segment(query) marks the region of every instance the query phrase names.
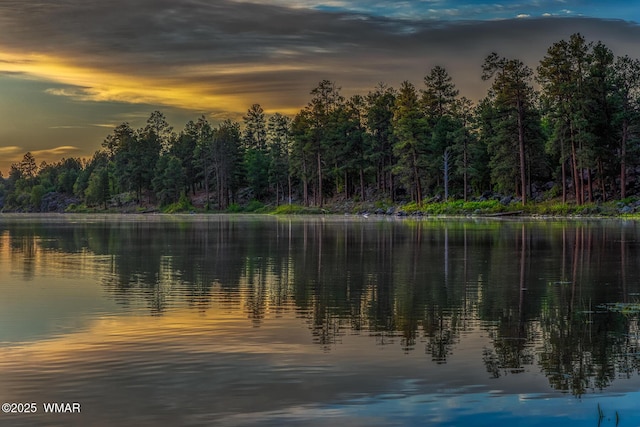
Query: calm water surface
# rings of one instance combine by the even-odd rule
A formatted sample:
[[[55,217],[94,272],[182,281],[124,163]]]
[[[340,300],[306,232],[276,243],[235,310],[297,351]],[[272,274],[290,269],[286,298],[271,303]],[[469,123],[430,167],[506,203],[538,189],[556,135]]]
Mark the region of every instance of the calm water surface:
[[[289,425],[320,426],[525,425],[640,426],[640,229],[637,222],[607,221],[402,220],[348,217],[288,218],[249,216],[0,216],[0,403],[36,403],[36,414],[0,413],[0,425],[21,426],[270,426]],[[52,402],[80,403],[80,414],[46,414],[42,404]]]

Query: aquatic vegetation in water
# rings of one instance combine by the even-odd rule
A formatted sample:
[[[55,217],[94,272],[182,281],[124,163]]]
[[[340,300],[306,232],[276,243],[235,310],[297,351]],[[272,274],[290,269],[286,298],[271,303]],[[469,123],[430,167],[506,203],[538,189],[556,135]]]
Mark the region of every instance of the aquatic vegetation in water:
[[[611,312],[624,314],[625,315],[636,315],[640,314],[640,302],[626,303],[618,302],[614,303],[602,304],[597,307]]]
[[[597,406],[598,416],[598,427],[602,426],[603,425],[603,421],[613,421],[611,418],[606,416],[604,411],[598,402]],[[620,416],[618,411],[616,411],[615,414],[615,425],[616,427],[619,425],[620,421]]]

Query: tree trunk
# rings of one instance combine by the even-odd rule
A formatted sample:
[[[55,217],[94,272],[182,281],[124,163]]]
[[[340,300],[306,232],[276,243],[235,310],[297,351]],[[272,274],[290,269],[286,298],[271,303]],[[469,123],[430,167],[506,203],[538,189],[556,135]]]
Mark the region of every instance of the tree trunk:
[[[304,204],[307,208],[309,205],[309,200],[308,183],[307,170],[306,159],[303,155],[303,194]]]
[[[360,173],[360,187],[361,197],[361,201],[365,202],[365,196],[364,177],[364,171],[362,167],[361,166],[359,171]]]
[[[421,205],[422,199],[422,191],[420,179],[417,164],[417,154],[414,149],[413,153],[413,168],[414,178],[416,190],[416,201],[419,207]]]
[[[446,149],[443,157],[444,163],[444,191],[445,195],[444,198],[445,202],[448,201],[449,195],[448,187],[449,177],[449,151],[447,150]]]
[[[526,184],[525,154],[524,127],[524,110],[521,99],[519,99],[517,104],[518,114],[518,136],[519,148],[520,168],[520,172],[522,205],[525,205],[527,201]]]
[[[577,157],[575,141],[573,127],[572,123],[570,132],[571,136],[571,157],[573,176],[574,184],[575,200],[577,204],[582,204],[582,200],[581,197],[582,193],[581,184],[581,176],[579,176],[578,172]]]
[[[389,172],[388,183],[389,181],[389,190],[390,198],[392,202],[395,202],[395,187],[394,178],[391,172]]]
[[[463,169],[464,167],[463,174],[463,198],[464,202],[467,202],[467,197],[468,175],[468,155],[467,150],[468,150],[466,138],[465,139],[464,143],[463,156]]]
[[[206,198],[205,203],[205,210],[208,211],[209,209],[209,192],[208,177],[208,173],[207,162],[205,158],[204,161],[204,178],[205,194]]]
[[[598,173],[600,178],[599,181],[600,185],[600,189],[602,196],[602,200],[603,202],[607,200],[606,190],[605,177],[603,161],[600,157],[598,160]]]
[[[567,199],[566,178],[566,159],[564,159],[563,141],[562,143],[561,141],[561,152],[562,160],[561,164],[562,186],[562,199],[563,203],[566,203]]]
[[[320,207],[324,206],[323,205],[322,182],[322,169],[321,154],[319,150],[318,149],[317,156],[317,177],[318,181],[317,185],[316,204]]]
[[[626,197],[626,149],[628,137],[628,130],[629,124],[626,118],[623,121],[622,138],[621,143],[620,158],[620,198],[623,199]]]
[[[593,188],[592,171],[589,167],[587,170],[587,178],[588,186],[587,190],[588,194],[588,199],[590,203],[593,203]]]

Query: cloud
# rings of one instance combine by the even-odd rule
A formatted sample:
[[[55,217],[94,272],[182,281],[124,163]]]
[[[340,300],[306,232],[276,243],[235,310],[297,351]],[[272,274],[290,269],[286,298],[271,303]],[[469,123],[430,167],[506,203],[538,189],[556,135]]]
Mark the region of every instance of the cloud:
[[[84,129],[85,127],[86,126],[68,125],[57,125],[55,126],[50,126],[49,129]]]
[[[450,70],[463,95],[477,100],[486,88],[480,80],[480,66],[485,56],[493,50],[507,56],[517,56],[534,66],[550,44],[579,31],[592,41],[601,39],[618,53],[634,55],[640,42],[640,27],[623,21],[571,18],[506,19],[499,21],[452,21],[432,19],[436,16],[469,16],[486,13],[489,7],[511,17],[535,3],[541,9],[555,2],[544,1],[497,5],[481,4],[465,12],[448,1],[424,3],[435,12],[432,17],[426,8],[418,16],[398,18],[401,9],[412,11],[411,2],[398,2],[392,11],[387,4],[373,1],[329,2],[330,10],[318,10],[318,2],[308,1],[264,3],[223,0],[204,2],[196,0],[78,1],[68,0],[43,7],[39,2],[0,2],[0,24],[4,30],[0,44],[0,72],[22,74],[57,83],[64,87],[50,87],[46,93],[82,102],[121,102],[174,107],[222,116],[237,116],[255,102],[261,103],[268,112],[293,113],[308,101],[310,90],[323,78],[334,80],[348,92],[365,93],[381,80],[396,86],[404,79],[419,82],[431,66],[444,65]]]
[[[93,123],[95,124],[91,124],[91,126],[96,127],[103,128],[107,128],[112,129],[116,127],[118,125],[115,123]]]
[[[80,148],[73,146],[59,146],[53,148],[29,151],[34,157],[39,165],[43,161],[47,163],[54,163],[59,161],[63,158],[78,157],[82,157],[82,151]],[[17,146],[11,146],[9,147],[0,147],[0,156],[2,156],[2,164],[7,168],[6,172],[8,172],[10,164],[17,163],[23,160],[24,156],[28,150]]]
[[[18,146],[2,146],[4,147],[0,147],[0,155],[5,156],[13,155],[21,152],[22,148]]]
[[[52,163],[59,161],[63,158],[77,157],[81,157],[83,151],[79,148],[74,146],[60,146],[56,147],[30,151],[39,165],[41,162]],[[13,162],[21,160],[25,153],[21,153],[19,157],[15,156]]]
[[[19,162],[23,157],[26,152],[22,147],[13,145],[14,146],[6,146],[0,147],[0,157],[2,158],[3,166],[6,166],[6,170],[0,171],[0,176],[6,176],[9,170],[9,167],[11,164]]]
[[[91,97],[88,91],[90,90],[89,88],[73,87],[67,87],[63,88],[49,88],[45,90],[45,93],[56,96],[63,96],[68,97],[79,100],[90,100]]]

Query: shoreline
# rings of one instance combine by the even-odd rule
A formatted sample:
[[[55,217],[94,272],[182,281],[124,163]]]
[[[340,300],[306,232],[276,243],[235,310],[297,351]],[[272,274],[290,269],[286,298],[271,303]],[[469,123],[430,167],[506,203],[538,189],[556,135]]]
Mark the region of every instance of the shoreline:
[[[169,212],[158,210],[133,211],[125,210],[99,210],[52,212],[0,212],[0,218],[39,217],[70,217],[77,216],[98,217],[102,216],[107,217],[115,216],[132,217],[213,217],[217,216],[230,217],[234,216],[239,217],[261,216],[266,217],[317,217],[338,218],[342,217],[355,219],[372,220],[389,219],[408,220],[467,219],[484,219],[500,221],[535,220],[583,220],[587,219],[600,220],[640,220],[640,213],[615,213],[611,212],[593,213],[540,213],[521,211],[508,211],[495,213],[483,212],[460,212],[432,213],[418,212],[410,213],[400,210],[392,214],[369,212],[339,212],[314,208],[298,209],[294,212],[280,212],[272,210],[230,212],[226,211],[208,211],[200,210]]]

